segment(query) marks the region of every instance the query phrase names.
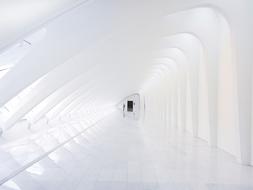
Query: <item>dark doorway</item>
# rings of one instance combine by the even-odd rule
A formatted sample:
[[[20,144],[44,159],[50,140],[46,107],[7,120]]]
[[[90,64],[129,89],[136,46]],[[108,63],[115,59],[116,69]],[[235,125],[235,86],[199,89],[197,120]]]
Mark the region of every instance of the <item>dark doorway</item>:
[[[127,101],[127,111],[129,112],[133,112],[133,101]]]

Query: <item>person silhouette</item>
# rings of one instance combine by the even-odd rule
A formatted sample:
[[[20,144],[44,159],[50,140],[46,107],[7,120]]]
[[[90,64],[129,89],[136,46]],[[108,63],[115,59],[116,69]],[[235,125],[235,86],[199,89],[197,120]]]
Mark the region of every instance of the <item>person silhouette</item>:
[[[125,104],[123,104],[123,117],[125,117]]]

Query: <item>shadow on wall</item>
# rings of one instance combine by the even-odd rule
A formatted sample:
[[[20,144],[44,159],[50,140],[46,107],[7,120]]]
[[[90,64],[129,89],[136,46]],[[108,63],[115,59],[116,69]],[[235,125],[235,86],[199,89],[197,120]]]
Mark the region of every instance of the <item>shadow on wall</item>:
[[[133,94],[123,99],[118,105],[118,109],[122,112],[122,116],[125,118],[129,118],[134,120],[138,120],[140,116],[140,98],[139,94],[135,93],[137,94]]]

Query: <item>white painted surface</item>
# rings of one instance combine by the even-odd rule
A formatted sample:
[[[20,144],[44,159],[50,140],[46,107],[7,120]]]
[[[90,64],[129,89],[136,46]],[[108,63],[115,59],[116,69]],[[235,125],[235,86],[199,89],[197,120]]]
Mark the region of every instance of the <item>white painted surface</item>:
[[[102,190],[106,189],[129,190],[145,190],[149,189],[156,190],[172,190],[176,189],[185,190],[226,190],[231,189],[236,190],[253,189],[252,176],[253,178],[252,168],[240,165],[228,154],[218,149],[210,148],[206,142],[194,138],[188,134],[183,134],[179,131],[173,129],[165,131],[164,128],[158,127],[165,133],[158,133],[152,128],[140,127],[133,121],[123,119],[121,113],[111,115],[44,158],[28,168],[1,186],[1,190],[9,189],[42,190],[56,189],[73,190],[85,189],[90,190]],[[34,145],[28,143],[26,147],[32,150]],[[21,144],[14,147],[18,150],[22,149]],[[26,155],[20,155],[21,160]]]
[[[188,138],[189,135],[206,141],[215,152],[225,151],[241,164],[253,166],[252,103],[252,73],[253,47],[252,38],[253,28],[252,24],[253,12],[252,0],[152,0],[142,1],[92,0],[88,1],[76,0],[58,0],[38,2],[28,0],[20,1],[0,1],[0,68],[8,67],[7,71],[0,71],[0,147],[12,143],[19,143],[26,138],[45,138],[43,134],[57,131],[66,130],[59,142],[52,138],[43,150],[39,149],[37,156],[43,155],[46,150],[59,145],[61,141],[71,139],[71,135],[76,134],[80,126],[72,127],[73,123],[79,122],[88,126],[110,113],[123,98],[135,93],[140,94],[140,119],[138,123],[144,125],[143,130],[151,130],[159,136],[170,131],[180,131],[182,136]],[[25,161],[17,153],[33,157],[32,153],[21,149],[12,156],[2,154],[4,159],[10,159],[13,166],[2,166],[10,172]],[[250,169],[248,175],[236,176],[245,183],[252,171]],[[222,171],[218,170],[214,174],[220,176],[224,177]],[[36,166],[35,172],[40,172],[41,166]],[[193,140],[186,146],[191,150]],[[195,164],[202,164],[201,159],[197,159]],[[221,162],[221,167],[226,167],[225,162]],[[226,184],[220,188],[230,188]],[[209,189],[218,187],[210,185]],[[15,183],[10,182],[14,189]]]

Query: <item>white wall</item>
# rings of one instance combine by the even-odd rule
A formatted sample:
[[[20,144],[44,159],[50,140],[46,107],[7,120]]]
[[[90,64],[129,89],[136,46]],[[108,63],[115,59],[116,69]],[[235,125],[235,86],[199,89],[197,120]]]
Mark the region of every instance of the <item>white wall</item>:
[[[151,72],[152,82],[147,82],[141,92],[143,97],[150,100],[146,103],[149,108],[151,118],[147,119],[144,123],[150,123],[150,120],[158,124],[162,123],[161,118],[154,116],[158,114],[153,112],[166,112],[159,104],[155,104],[156,100],[161,99],[164,103],[171,107],[172,112],[172,122],[166,127],[178,129],[182,121],[182,110],[186,110],[186,131],[197,137],[204,139],[212,146],[220,148],[232,154],[240,162],[246,164],[250,164],[250,158],[249,154],[251,151],[250,144],[248,140],[249,134],[244,134],[248,129],[250,132],[251,125],[244,123],[240,123],[240,118],[242,113],[250,108],[245,105],[245,98],[242,103],[238,97],[242,92],[238,85],[241,85],[238,79],[236,63],[239,55],[235,47],[236,40],[231,32],[232,28],[229,21],[222,16],[219,11],[211,8],[202,8],[190,9],[167,16],[165,21],[170,29],[164,33],[172,38],[183,33],[187,33],[196,39],[195,42],[191,40],[190,47],[185,39],[178,37],[174,43],[175,47],[183,49],[187,57],[186,78],[184,78],[186,85],[184,91],[186,95],[185,100],[184,109],[180,109],[182,101],[177,100],[180,96],[178,88],[182,89],[182,85],[178,81],[182,80],[182,76],[185,72],[178,66],[186,64],[169,52],[167,56],[174,58],[177,68],[162,69],[158,71],[155,69]],[[173,97],[173,104],[169,103],[167,99],[163,100],[163,96]],[[193,56],[195,50],[195,59],[191,60],[189,54]],[[166,40],[159,48],[165,48]],[[171,45],[171,40],[166,42]],[[162,87],[157,89],[158,84]],[[161,64],[154,61],[154,64]],[[198,43],[200,48],[196,48]],[[163,55],[154,55],[162,57]],[[174,82],[170,84],[169,80]],[[241,103],[246,107],[242,107]],[[169,68],[170,63],[167,63]],[[250,102],[249,98],[245,97]],[[194,49],[194,42],[196,46]]]
[[[138,92],[146,106],[142,120],[147,128],[161,134],[163,130],[176,128],[182,132],[186,131],[198,138],[204,139],[212,146],[220,148],[234,155],[238,161],[244,164],[252,164],[253,153],[252,126],[252,51],[253,47],[252,38],[253,29],[252,22],[252,0],[157,0],[137,1],[96,0],[70,10],[66,9],[84,1],[67,0],[60,3],[54,0],[54,4],[46,2],[42,7],[35,6],[37,12],[21,14],[30,4],[25,4],[21,12],[16,11],[15,15],[11,14],[15,9],[7,9],[0,14],[13,15],[13,22],[1,22],[0,48],[9,47],[21,44],[34,32],[42,28],[45,32],[40,41],[30,44],[29,48],[0,81],[0,105],[3,112],[0,123],[5,135],[14,131],[18,128],[20,122],[25,117],[31,125],[40,126],[37,122],[47,118],[50,124],[54,125],[71,120],[78,120],[84,116],[86,121],[97,120],[111,111],[123,97]],[[9,3],[7,7],[15,8],[16,4]]]

